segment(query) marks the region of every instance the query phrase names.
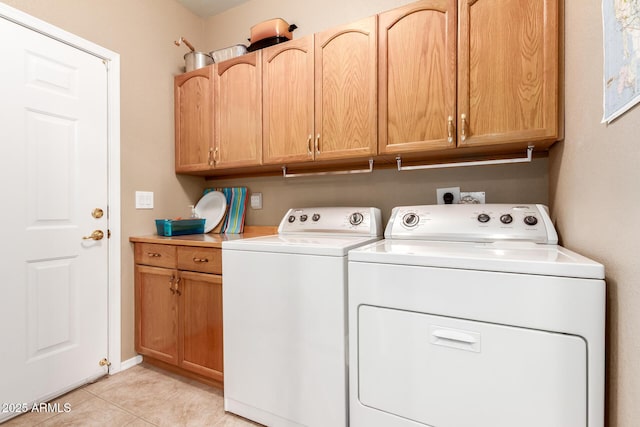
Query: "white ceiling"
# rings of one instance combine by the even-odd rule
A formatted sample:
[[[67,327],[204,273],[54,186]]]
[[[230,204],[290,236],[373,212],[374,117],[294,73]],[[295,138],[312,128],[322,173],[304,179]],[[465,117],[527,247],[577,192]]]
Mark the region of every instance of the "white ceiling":
[[[232,8],[240,4],[247,2],[249,0],[176,0],[196,14],[205,18],[222,12]]]

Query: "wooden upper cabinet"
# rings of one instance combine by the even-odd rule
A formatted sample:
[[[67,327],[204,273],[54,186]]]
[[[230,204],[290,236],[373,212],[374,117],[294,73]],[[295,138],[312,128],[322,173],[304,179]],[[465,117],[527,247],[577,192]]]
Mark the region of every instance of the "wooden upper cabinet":
[[[213,65],[176,76],[174,80],[175,150],[175,172],[190,172],[205,171],[212,168],[211,152],[212,148],[213,116]]]
[[[227,168],[260,165],[262,158],[262,75],[261,52],[258,51],[219,63],[216,67],[214,100],[216,100],[215,119],[215,145],[213,157],[216,168]]]
[[[217,169],[239,169],[264,165],[283,165],[319,161],[338,165],[337,160],[408,154],[413,158],[448,158],[510,154],[531,144],[543,150],[562,137],[560,82],[560,0],[421,0],[360,21],[272,46],[256,52],[175,77],[176,151],[176,172],[215,176]]]
[[[456,85],[456,0],[424,0],[380,14],[379,19],[379,106],[378,110],[379,130],[379,154],[451,148],[455,147]]]
[[[308,161],[313,159],[314,125],[314,72],[313,35],[304,37],[266,48],[262,50],[263,70],[263,163],[267,164]]]
[[[459,65],[458,110],[459,146],[474,146],[527,141],[556,141],[559,137],[559,109],[558,105],[559,73],[559,9],[557,0],[522,1],[518,0],[468,0],[459,2]]]
[[[316,160],[371,156],[377,154],[377,52],[376,15],[363,20],[316,34],[315,39],[315,135],[314,148]]]

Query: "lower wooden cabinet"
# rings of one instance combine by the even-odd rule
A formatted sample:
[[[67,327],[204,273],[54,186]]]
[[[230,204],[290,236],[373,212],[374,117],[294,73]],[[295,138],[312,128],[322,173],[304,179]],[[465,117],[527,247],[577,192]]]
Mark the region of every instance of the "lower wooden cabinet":
[[[171,364],[178,365],[178,300],[172,288],[172,284],[175,279],[176,271],[171,269],[136,265],[135,292],[136,324],[136,349],[139,353]]]
[[[137,352],[145,356],[145,360],[159,364],[163,367],[173,367],[175,371],[220,386],[223,382],[222,298],[221,250],[216,248],[199,248],[161,244],[135,243],[135,347]]]
[[[223,382],[222,301],[222,277],[218,275],[179,271],[179,277],[181,281],[181,295],[178,296],[179,304],[178,340],[179,344],[179,365],[183,368],[207,377]]]

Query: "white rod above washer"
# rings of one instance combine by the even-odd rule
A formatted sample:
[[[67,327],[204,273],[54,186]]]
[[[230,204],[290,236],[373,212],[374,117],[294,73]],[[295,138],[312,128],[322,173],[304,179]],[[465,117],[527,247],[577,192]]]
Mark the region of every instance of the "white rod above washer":
[[[425,169],[454,168],[453,167],[473,166],[490,165],[518,163],[522,163],[531,162],[534,146],[528,146],[526,156],[527,157],[491,160],[473,161],[449,163],[408,166],[402,166],[401,156],[397,156],[396,159],[398,171],[420,170]]]

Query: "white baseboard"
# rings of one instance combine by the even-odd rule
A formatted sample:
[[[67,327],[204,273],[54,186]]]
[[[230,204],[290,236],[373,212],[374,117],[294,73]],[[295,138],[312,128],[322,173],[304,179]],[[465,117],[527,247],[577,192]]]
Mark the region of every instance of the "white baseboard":
[[[120,369],[119,373],[120,372],[135,366],[136,365],[141,363],[143,359],[141,355],[138,355],[122,362],[121,361]]]

